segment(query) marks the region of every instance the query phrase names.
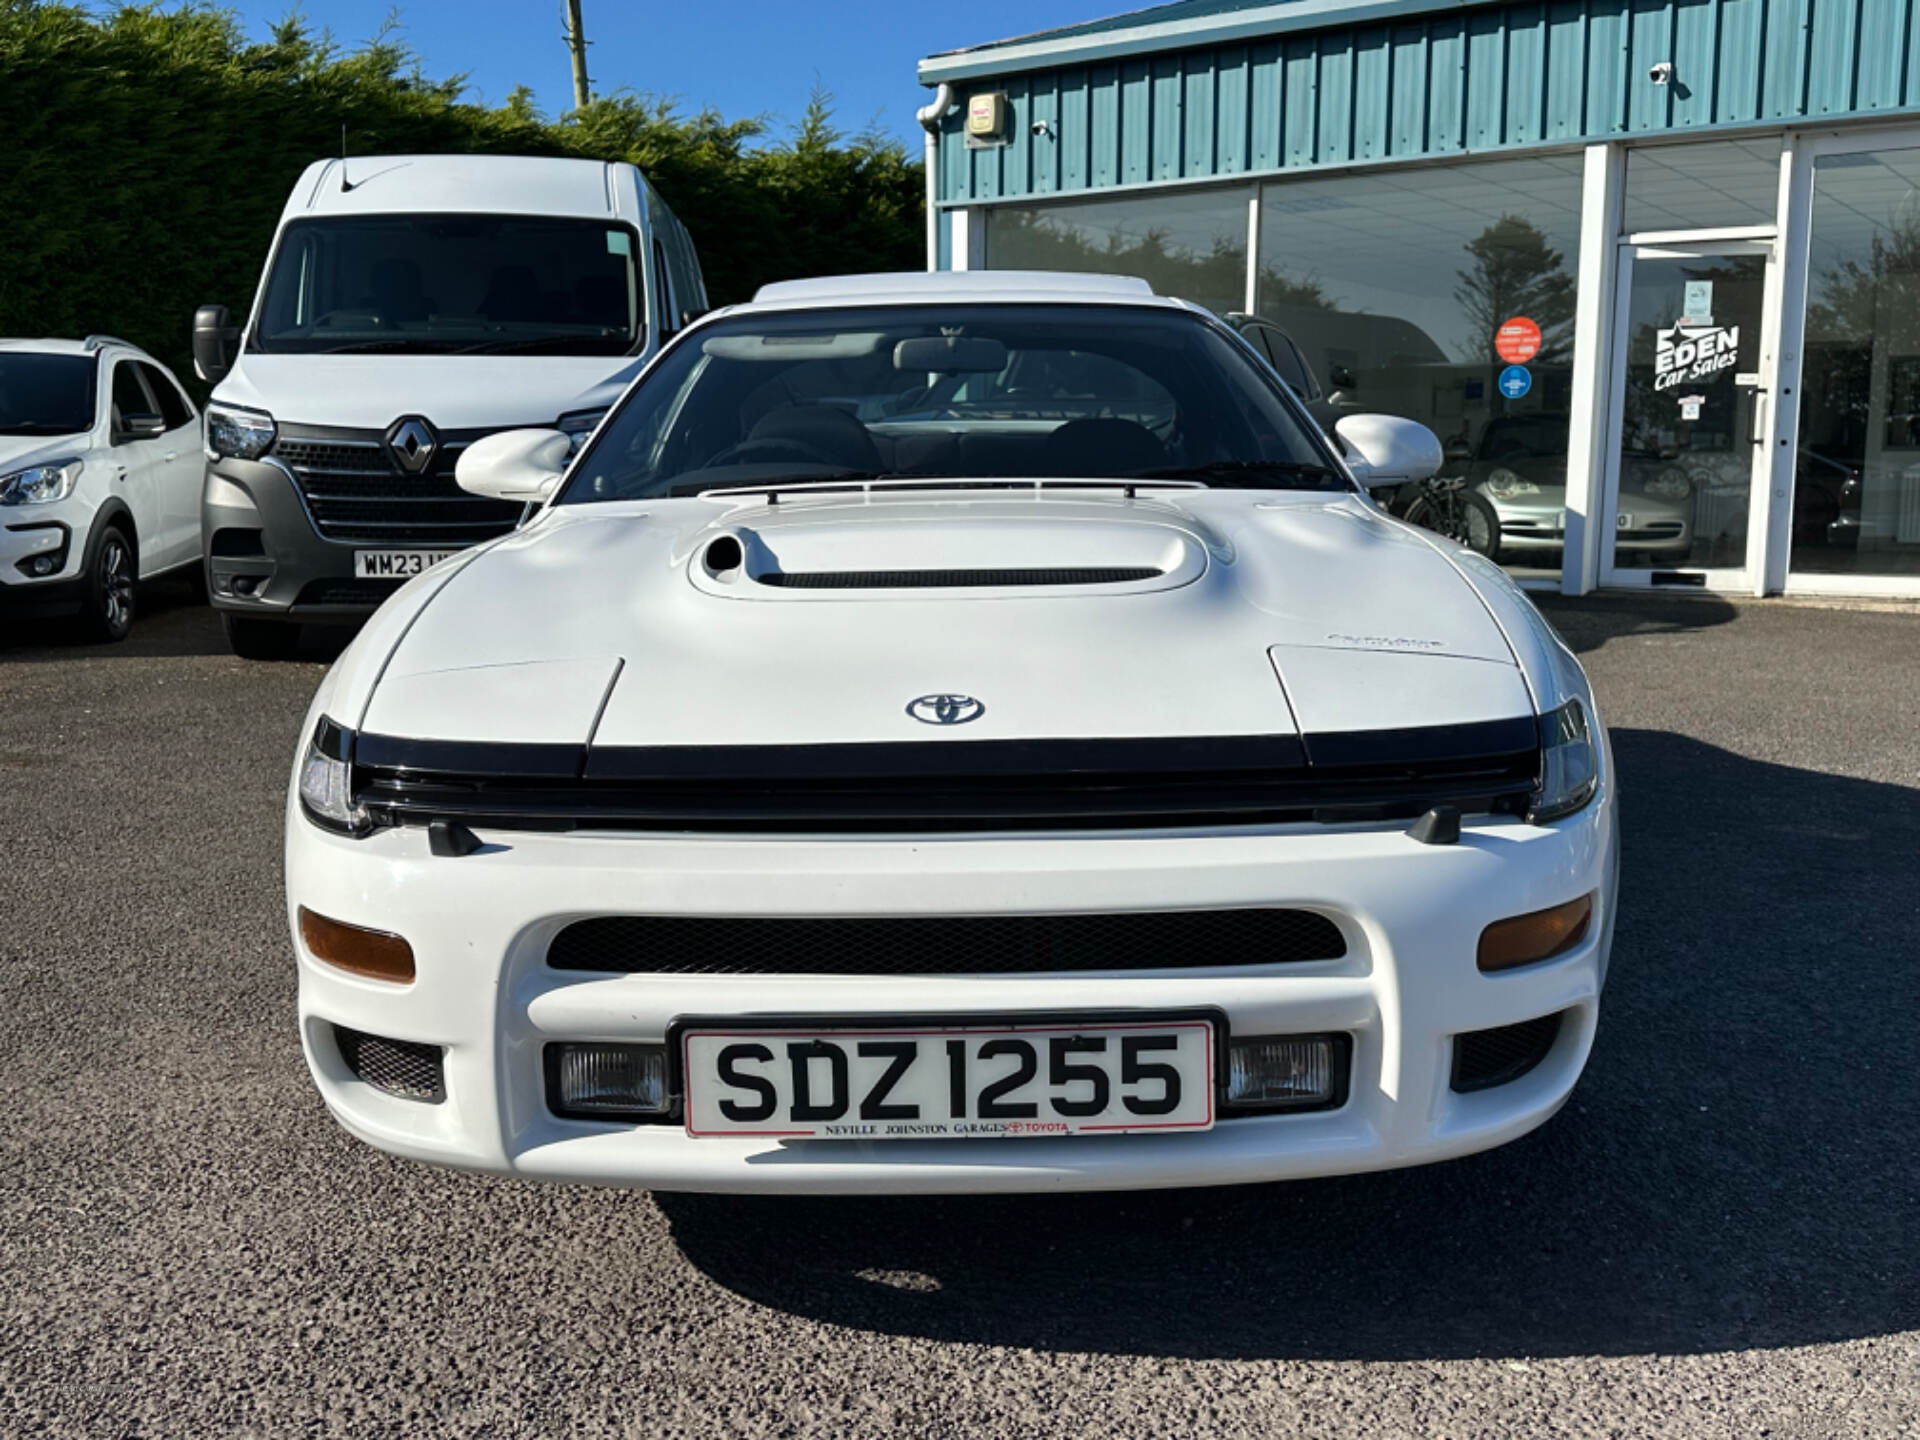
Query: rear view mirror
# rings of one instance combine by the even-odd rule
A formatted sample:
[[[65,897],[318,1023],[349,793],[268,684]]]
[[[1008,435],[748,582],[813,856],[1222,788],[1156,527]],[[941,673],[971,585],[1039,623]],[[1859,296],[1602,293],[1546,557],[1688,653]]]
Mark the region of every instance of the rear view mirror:
[[[486,436],[470,445],[460,456],[456,465],[456,481],[464,491],[489,498],[531,503],[545,500],[554,490],[565,469],[574,438],[564,432],[547,429],[517,429]]]
[[[191,343],[195,371],[200,378],[210,384],[216,384],[225,377],[231,365],[231,347],[238,341],[239,329],[231,323],[228,310],[224,305],[202,305],[195,312],[192,330]]]
[[[914,338],[900,341],[894,348],[894,368],[904,372],[955,374],[968,373],[999,374],[1008,364],[1007,346],[1001,341],[984,337],[943,336]]]
[[[1402,417],[1372,414],[1359,414],[1342,417],[1335,426],[1336,435],[1348,454],[1349,465],[1361,483],[1369,489],[1425,479],[1437,473],[1444,460],[1439,438],[1425,425]]]

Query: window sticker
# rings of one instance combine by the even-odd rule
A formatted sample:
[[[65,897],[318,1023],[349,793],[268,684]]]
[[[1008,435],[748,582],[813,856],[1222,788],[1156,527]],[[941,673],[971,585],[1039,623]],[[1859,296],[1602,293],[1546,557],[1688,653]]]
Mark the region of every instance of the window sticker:
[[[1532,378],[1529,370],[1519,364],[1512,364],[1502,371],[1497,382],[1501,394],[1510,400],[1516,400],[1525,396],[1531,390]]]
[[[1684,306],[1683,313],[1684,323],[1690,326],[1707,326],[1712,324],[1712,303],[1713,281],[1686,281],[1684,285]]]
[[[1737,365],[1739,359],[1740,327],[1691,327],[1677,323],[1671,330],[1657,333],[1653,389],[1657,392],[1704,380]]]
[[[1494,342],[1497,356],[1511,365],[1517,366],[1535,358],[1542,346],[1542,333],[1538,324],[1529,317],[1522,315],[1505,320],[1497,329]]]
[[[606,246],[609,254],[627,256],[631,254],[631,238],[628,232],[623,229],[609,229],[606,233]]]
[[[1705,397],[1701,395],[1696,394],[1677,397],[1682,420],[1690,422],[1699,420]]]

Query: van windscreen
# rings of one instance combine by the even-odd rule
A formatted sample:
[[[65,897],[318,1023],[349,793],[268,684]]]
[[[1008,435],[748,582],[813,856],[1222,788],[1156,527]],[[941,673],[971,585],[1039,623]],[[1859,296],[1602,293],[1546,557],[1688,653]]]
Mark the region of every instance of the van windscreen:
[[[625,224],[557,217],[440,214],[363,216],[296,221],[284,227],[249,348],[266,353],[388,352],[403,353],[626,354],[640,349],[646,320],[637,276],[635,231]]]

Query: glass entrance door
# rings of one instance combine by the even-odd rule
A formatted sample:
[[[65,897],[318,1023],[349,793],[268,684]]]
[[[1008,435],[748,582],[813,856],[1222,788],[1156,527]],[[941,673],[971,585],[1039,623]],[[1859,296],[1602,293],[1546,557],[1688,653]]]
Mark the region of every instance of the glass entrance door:
[[[1762,547],[1749,543],[1762,532],[1762,514],[1754,499],[1767,489],[1755,472],[1765,461],[1767,361],[1763,339],[1772,246],[1766,242],[1722,242],[1698,247],[1624,246],[1615,333],[1611,449],[1600,515],[1605,535],[1601,580],[1606,585],[1697,585],[1727,590],[1747,589]]]

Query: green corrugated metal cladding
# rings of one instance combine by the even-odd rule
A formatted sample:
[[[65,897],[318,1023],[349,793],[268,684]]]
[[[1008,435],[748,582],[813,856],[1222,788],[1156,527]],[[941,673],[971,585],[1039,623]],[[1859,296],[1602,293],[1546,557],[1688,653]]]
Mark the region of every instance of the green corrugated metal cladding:
[[[1627,136],[1679,134],[1710,127],[1920,110],[1920,0],[1546,0],[1540,3],[1472,7],[1226,45],[1182,49],[962,81],[940,141],[941,197],[948,203],[1062,193],[1147,182],[1282,171],[1420,156],[1447,156]],[[968,150],[962,131],[966,95],[1003,88],[1010,98],[1012,143]],[[1656,86],[1648,72],[1659,61],[1674,64],[1674,83]]]

